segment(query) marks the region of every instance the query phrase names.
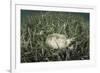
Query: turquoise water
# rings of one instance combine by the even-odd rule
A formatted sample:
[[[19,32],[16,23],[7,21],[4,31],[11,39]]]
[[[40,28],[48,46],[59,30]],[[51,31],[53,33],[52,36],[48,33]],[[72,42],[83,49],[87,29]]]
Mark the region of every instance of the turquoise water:
[[[78,15],[82,16],[85,20],[89,22],[90,16],[90,14],[88,13],[76,12],[62,12],[50,11],[42,11],[30,10],[21,10],[21,18],[26,18],[28,16],[36,15],[34,16],[38,15],[42,14],[40,13],[44,14],[48,12],[57,13],[61,13],[67,15],[65,14],[72,13],[70,14]]]

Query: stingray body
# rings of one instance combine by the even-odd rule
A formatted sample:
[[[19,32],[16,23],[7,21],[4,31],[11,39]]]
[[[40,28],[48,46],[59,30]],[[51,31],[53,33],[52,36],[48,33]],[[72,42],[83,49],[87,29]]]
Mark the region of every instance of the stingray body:
[[[72,43],[70,42],[74,39],[67,39],[65,35],[56,33],[55,33],[48,35],[46,39],[46,45],[51,48],[56,49],[62,49],[67,47]]]

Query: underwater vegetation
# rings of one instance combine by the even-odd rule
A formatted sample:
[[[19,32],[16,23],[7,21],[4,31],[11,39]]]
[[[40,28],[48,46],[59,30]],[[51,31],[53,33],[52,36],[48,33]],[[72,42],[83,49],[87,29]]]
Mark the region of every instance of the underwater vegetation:
[[[82,60],[89,60],[90,57],[89,52],[90,48],[89,47],[89,13],[81,13],[67,12],[63,12],[47,11],[43,11],[21,10],[21,25],[20,23],[21,29],[20,28],[21,35],[20,33],[21,37],[20,39],[21,43],[21,48],[20,46],[21,52],[21,63],[41,62],[58,61],[65,61]],[[74,38],[73,40],[71,39]]]

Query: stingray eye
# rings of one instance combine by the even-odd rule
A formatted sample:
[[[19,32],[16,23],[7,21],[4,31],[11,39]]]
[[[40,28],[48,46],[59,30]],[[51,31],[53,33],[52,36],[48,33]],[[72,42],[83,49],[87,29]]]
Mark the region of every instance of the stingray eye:
[[[71,38],[66,40],[66,43],[68,46],[72,45],[75,40],[75,38]]]

